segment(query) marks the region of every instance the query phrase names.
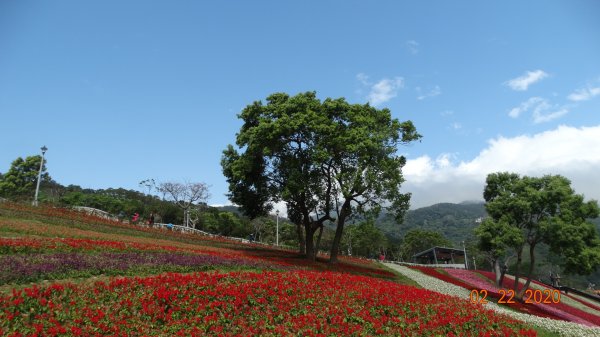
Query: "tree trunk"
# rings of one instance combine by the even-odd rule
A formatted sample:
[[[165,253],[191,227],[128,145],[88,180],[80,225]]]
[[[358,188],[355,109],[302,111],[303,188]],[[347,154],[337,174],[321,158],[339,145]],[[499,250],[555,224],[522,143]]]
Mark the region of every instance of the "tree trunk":
[[[338,262],[337,258],[338,254],[346,218],[349,215],[350,201],[346,200],[342,206],[341,211],[337,220],[336,233],[332,245],[330,255],[330,260],[329,262],[333,264]]]
[[[296,230],[298,239],[299,247],[299,252],[301,255],[305,255],[306,253],[305,241],[304,236],[302,225],[301,223],[296,223]]]
[[[502,273],[500,265],[500,260],[499,258],[495,258],[493,261],[493,269],[494,269],[496,285],[499,287],[502,287]]]
[[[522,260],[522,254],[523,246],[522,246],[518,248],[517,253],[517,261],[515,269],[515,281],[513,289],[515,294],[518,294],[518,290],[520,273],[520,268]]]
[[[508,269],[507,261],[506,260],[502,262],[500,277],[498,285],[500,287],[502,287],[503,282],[507,271]]]
[[[320,245],[323,232],[323,227],[324,227],[321,223],[321,226],[319,228],[319,232],[316,243],[315,248],[316,253],[317,255],[320,249]]]
[[[339,221],[341,219],[338,219],[338,222],[334,239],[332,245],[330,254],[330,258],[329,262],[333,264],[338,262],[338,258],[337,258],[342,235],[344,226],[344,223]]]
[[[312,224],[309,220],[305,223],[306,239],[305,243],[306,251],[306,258],[312,261],[315,261],[316,257],[316,254],[314,240],[314,234],[316,230],[312,228]]]
[[[519,291],[518,298],[522,299],[525,292],[528,289],[531,282],[531,276],[532,276],[535,264],[535,256],[534,252],[535,244],[530,244],[530,250],[529,248],[530,258],[530,264],[528,270],[527,279],[525,284],[520,293]]]

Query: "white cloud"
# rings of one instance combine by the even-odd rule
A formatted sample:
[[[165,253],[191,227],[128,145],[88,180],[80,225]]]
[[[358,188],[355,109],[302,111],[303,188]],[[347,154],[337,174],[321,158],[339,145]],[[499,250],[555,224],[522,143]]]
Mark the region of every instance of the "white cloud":
[[[270,214],[272,215],[276,215],[277,213],[278,210],[279,212],[279,216],[285,218],[288,216],[287,211],[287,206],[285,202],[281,201],[273,204],[273,208]]]
[[[415,55],[418,54],[419,50],[419,44],[417,41],[413,40],[410,40],[406,42],[406,46],[411,54]]]
[[[369,87],[369,92],[367,96],[367,100],[374,106],[377,106],[397,96],[398,91],[404,87],[404,79],[401,77],[395,77],[391,79],[386,78],[382,79],[376,83],[369,82],[369,77],[362,73],[356,75],[358,80],[363,86]]]
[[[533,120],[535,124],[547,122],[558,118],[568,113],[569,111],[565,106],[553,109],[549,104],[540,104],[534,109],[533,114]]]
[[[403,189],[413,194],[411,204],[413,208],[421,207],[441,202],[459,202],[467,200],[482,200],[482,196],[486,177],[489,173],[506,171],[518,173],[522,175],[541,176],[545,174],[560,174],[570,179],[576,192],[585,195],[586,199],[600,199],[600,180],[596,179],[600,166],[600,152],[596,150],[600,147],[600,126],[578,128],[565,126],[533,135],[524,135],[511,138],[499,137],[488,141],[488,145],[471,161],[454,162],[455,156],[443,153],[434,160],[427,155],[408,160],[403,172],[406,179]]]
[[[523,102],[518,106],[509,111],[508,115],[513,118],[517,118],[528,111],[532,111],[533,122],[537,124],[550,121],[560,117],[568,113],[569,111],[568,106],[551,105],[548,100],[540,97],[530,97],[527,101]]]
[[[514,108],[509,111],[509,116],[513,118],[517,118],[523,113],[529,110],[534,105],[544,101],[545,100],[539,97],[531,97],[526,101],[522,103],[517,107]]]
[[[285,202],[281,201],[280,202],[274,203],[273,204],[273,208],[269,215],[271,215],[275,216],[276,215],[276,211],[279,211],[279,216],[284,218],[287,217],[287,207]],[[217,207],[234,206],[239,207],[238,205],[231,203],[226,203],[224,204],[211,204],[208,206],[213,207]]]
[[[519,77],[510,80],[504,83],[512,89],[518,91],[526,91],[529,86],[547,77],[548,75],[547,73],[541,70],[537,70],[533,71],[528,71],[523,75]]]
[[[417,98],[418,100],[422,100],[426,98],[433,97],[437,96],[441,94],[441,90],[439,86],[437,85],[434,87],[428,92],[424,94],[421,93],[421,89],[420,87],[416,87],[416,90],[419,95]]]
[[[369,80],[368,82],[369,77],[365,74],[364,73],[360,73],[356,75],[356,77],[359,81],[362,84],[366,86],[370,85]]]
[[[451,124],[451,127],[455,130],[461,129],[462,127],[462,125],[460,124],[461,123],[455,122]]]
[[[595,96],[600,95],[600,87],[588,87],[586,88],[582,88],[577,90],[570,94],[567,98],[572,101],[576,102],[589,100]]]
[[[451,160],[453,157],[453,155],[448,153],[446,153],[439,155],[436,159],[436,165],[441,168],[449,167],[451,164]]]
[[[230,206],[234,205],[232,203],[222,204],[216,203],[218,204],[209,204],[210,207],[219,207]]]

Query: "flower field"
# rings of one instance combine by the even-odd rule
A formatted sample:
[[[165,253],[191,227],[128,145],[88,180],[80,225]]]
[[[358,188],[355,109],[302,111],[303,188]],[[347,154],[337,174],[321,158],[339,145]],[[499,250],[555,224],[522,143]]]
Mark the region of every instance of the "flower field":
[[[130,252],[124,253],[107,253],[103,252],[96,254],[68,253],[13,255],[0,256],[0,264],[5,269],[0,276],[0,284],[13,283],[22,283],[35,281],[43,279],[59,279],[77,277],[88,277],[94,275],[116,275],[144,273],[144,274],[164,272],[168,271],[187,272],[229,267],[238,267],[270,268],[266,265],[246,259],[237,259],[206,255],[191,255],[171,253]]]
[[[136,227],[69,211],[0,204],[0,336],[397,336],[537,336],[535,320],[531,326],[520,316],[472,303],[467,295],[458,297],[427,284],[421,288],[399,283],[404,278],[372,261],[344,258],[339,264],[330,265],[322,261],[310,262],[301,258],[294,252],[219,238],[208,238],[156,229]]]
[[[193,235],[134,226],[120,223],[68,210],[57,209],[37,208],[21,205],[2,203],[0,207],[0,254],[66,252],[81,252],[94,253],[100,251],[160,251],[217,256],[221,258],[253,260],[253,263],[289,268],[304,268],[355,273],[393,279],[393,274],[361,259],[346,258],[338,265],[316,264],[299,258],[295,251],[287,251],[283,249],[274,249],[256,244],[243,244],[239,242],[217,237],[200,237]]]
[[[498,289],[488,282],[483,282],[479,279],[475,277],[467,277],[463,278],[457,277],[453,277],[447,273],[459,272],[466,272],[463,270],[451,270],[449,269],[444,272],[439,271],[433,268],[416,266],[411,268],[418,270],[427,275],[429,275],[438,279],[471,291],[481,291],[482,289],[487,291],[487,300],[497,300],[501,299],[501,295],[498,291]],[[557,319],[561,319],[561,317],[535,306],[527,306],[517,301],[514,303],[508,303],[505,305],[520,312],[526,313],[542,317]],[[470,276],[472,274],[466,274]]]
[[[589,326],[600,326],[600,317],[582,311],[559,302],[549,304],[539,303],[519,304],[527,308],[537,309],[535,312],[546,313],[563,320],[577,323]],[[493,294],[495,298],[500,298],[500,288],[478,276],[478,273],[468,270],[463,270],[453,269],[447,271],[450,275],[467,282],[475,287],[475,289],[483,289],[487,290],[489,294]],[[503,290],[512,289],[514,282],[505,282]]]
[[[600,336],[600,328],[596,327],[590,327],[578,323],[542,317],[521,312],[501,306],[492,301],[488,301],[485,305],[486,308],[493,310],[497,312],[514,318],[524,322],[528,322],[537,326],[556,333],[561,336],[584,337],[595,337]],[[456,285],[433,276],[427,275],[419,270],[394,264],[386,264],[391,268],[412,279],[425,288],[460,298],[469,298],[471,290],[459,285]],[[432,269],[428,268],[419,268],[422,269]],[[467,283],[459,281],[463,284]]]
[[[567,294],[563,293],[561,296],[561,302],[582,310],[596,315],[600,313],[600,304],[596,302],[589,299],[572,294]],[[547,285],[544,284],[533,279],[530,286],[531,289],[547,289]],[[508,275],[505,280],[504,286],[508,287],[514,285],[514,276]],[[478,271],[478,273],[487,278],[493,280],[494,276],[493,272],[483,271]],[[524,283],[522,278],[519,283]]]
[[[80,287],[71,284],[26,288],[1,297],[0,321],[5,322],[2,333],[9,336],[23,336],[32,334],[51,335],[69,334],[77,336],[105,335],[128,336],[136,335],[223,336],[293,336],[335,336],[358,335],[428,336],[443,335],[474,336],[535,335],[535,331],[527,330],[520,322],[502,317],[475,305],[465,305],[464,301],[429,291],[405,286],[385,280],[376,280],[361,276],[327,272],[296,271],[294,272],[165,274],[146,278],[121,278]]]

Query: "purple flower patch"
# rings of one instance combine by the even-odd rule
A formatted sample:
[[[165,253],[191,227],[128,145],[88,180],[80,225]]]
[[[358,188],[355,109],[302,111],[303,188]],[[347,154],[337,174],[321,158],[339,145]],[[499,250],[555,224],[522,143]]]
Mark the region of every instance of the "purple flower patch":
[[[89,254],[73,252],[74,253],[32,254],[4,255],[0,257],[0,264],[3,270],[0,274],[0,284],[4,284],[19,281],[25,281],[48,277],[53,278],[52,274],[64,274],[87,271],[96,274],[111,273],[128,270],[133,268],[148,267],[152,268],[187,267],[191,269],[199,269],[203,267],[220,266],[233,266],[266,267],[259,263],[242,259],[236,259],[205,255],[193,255],[157,252],[141,252],[107,253]]]

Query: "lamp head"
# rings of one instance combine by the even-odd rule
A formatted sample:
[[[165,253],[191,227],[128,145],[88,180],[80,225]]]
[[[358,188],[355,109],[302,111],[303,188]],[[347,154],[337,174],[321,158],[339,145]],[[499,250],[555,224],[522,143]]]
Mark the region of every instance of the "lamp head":
[[[41,149],[43,154],[46,154],[44,153],[48,150],[46,146],[43,146]]]

